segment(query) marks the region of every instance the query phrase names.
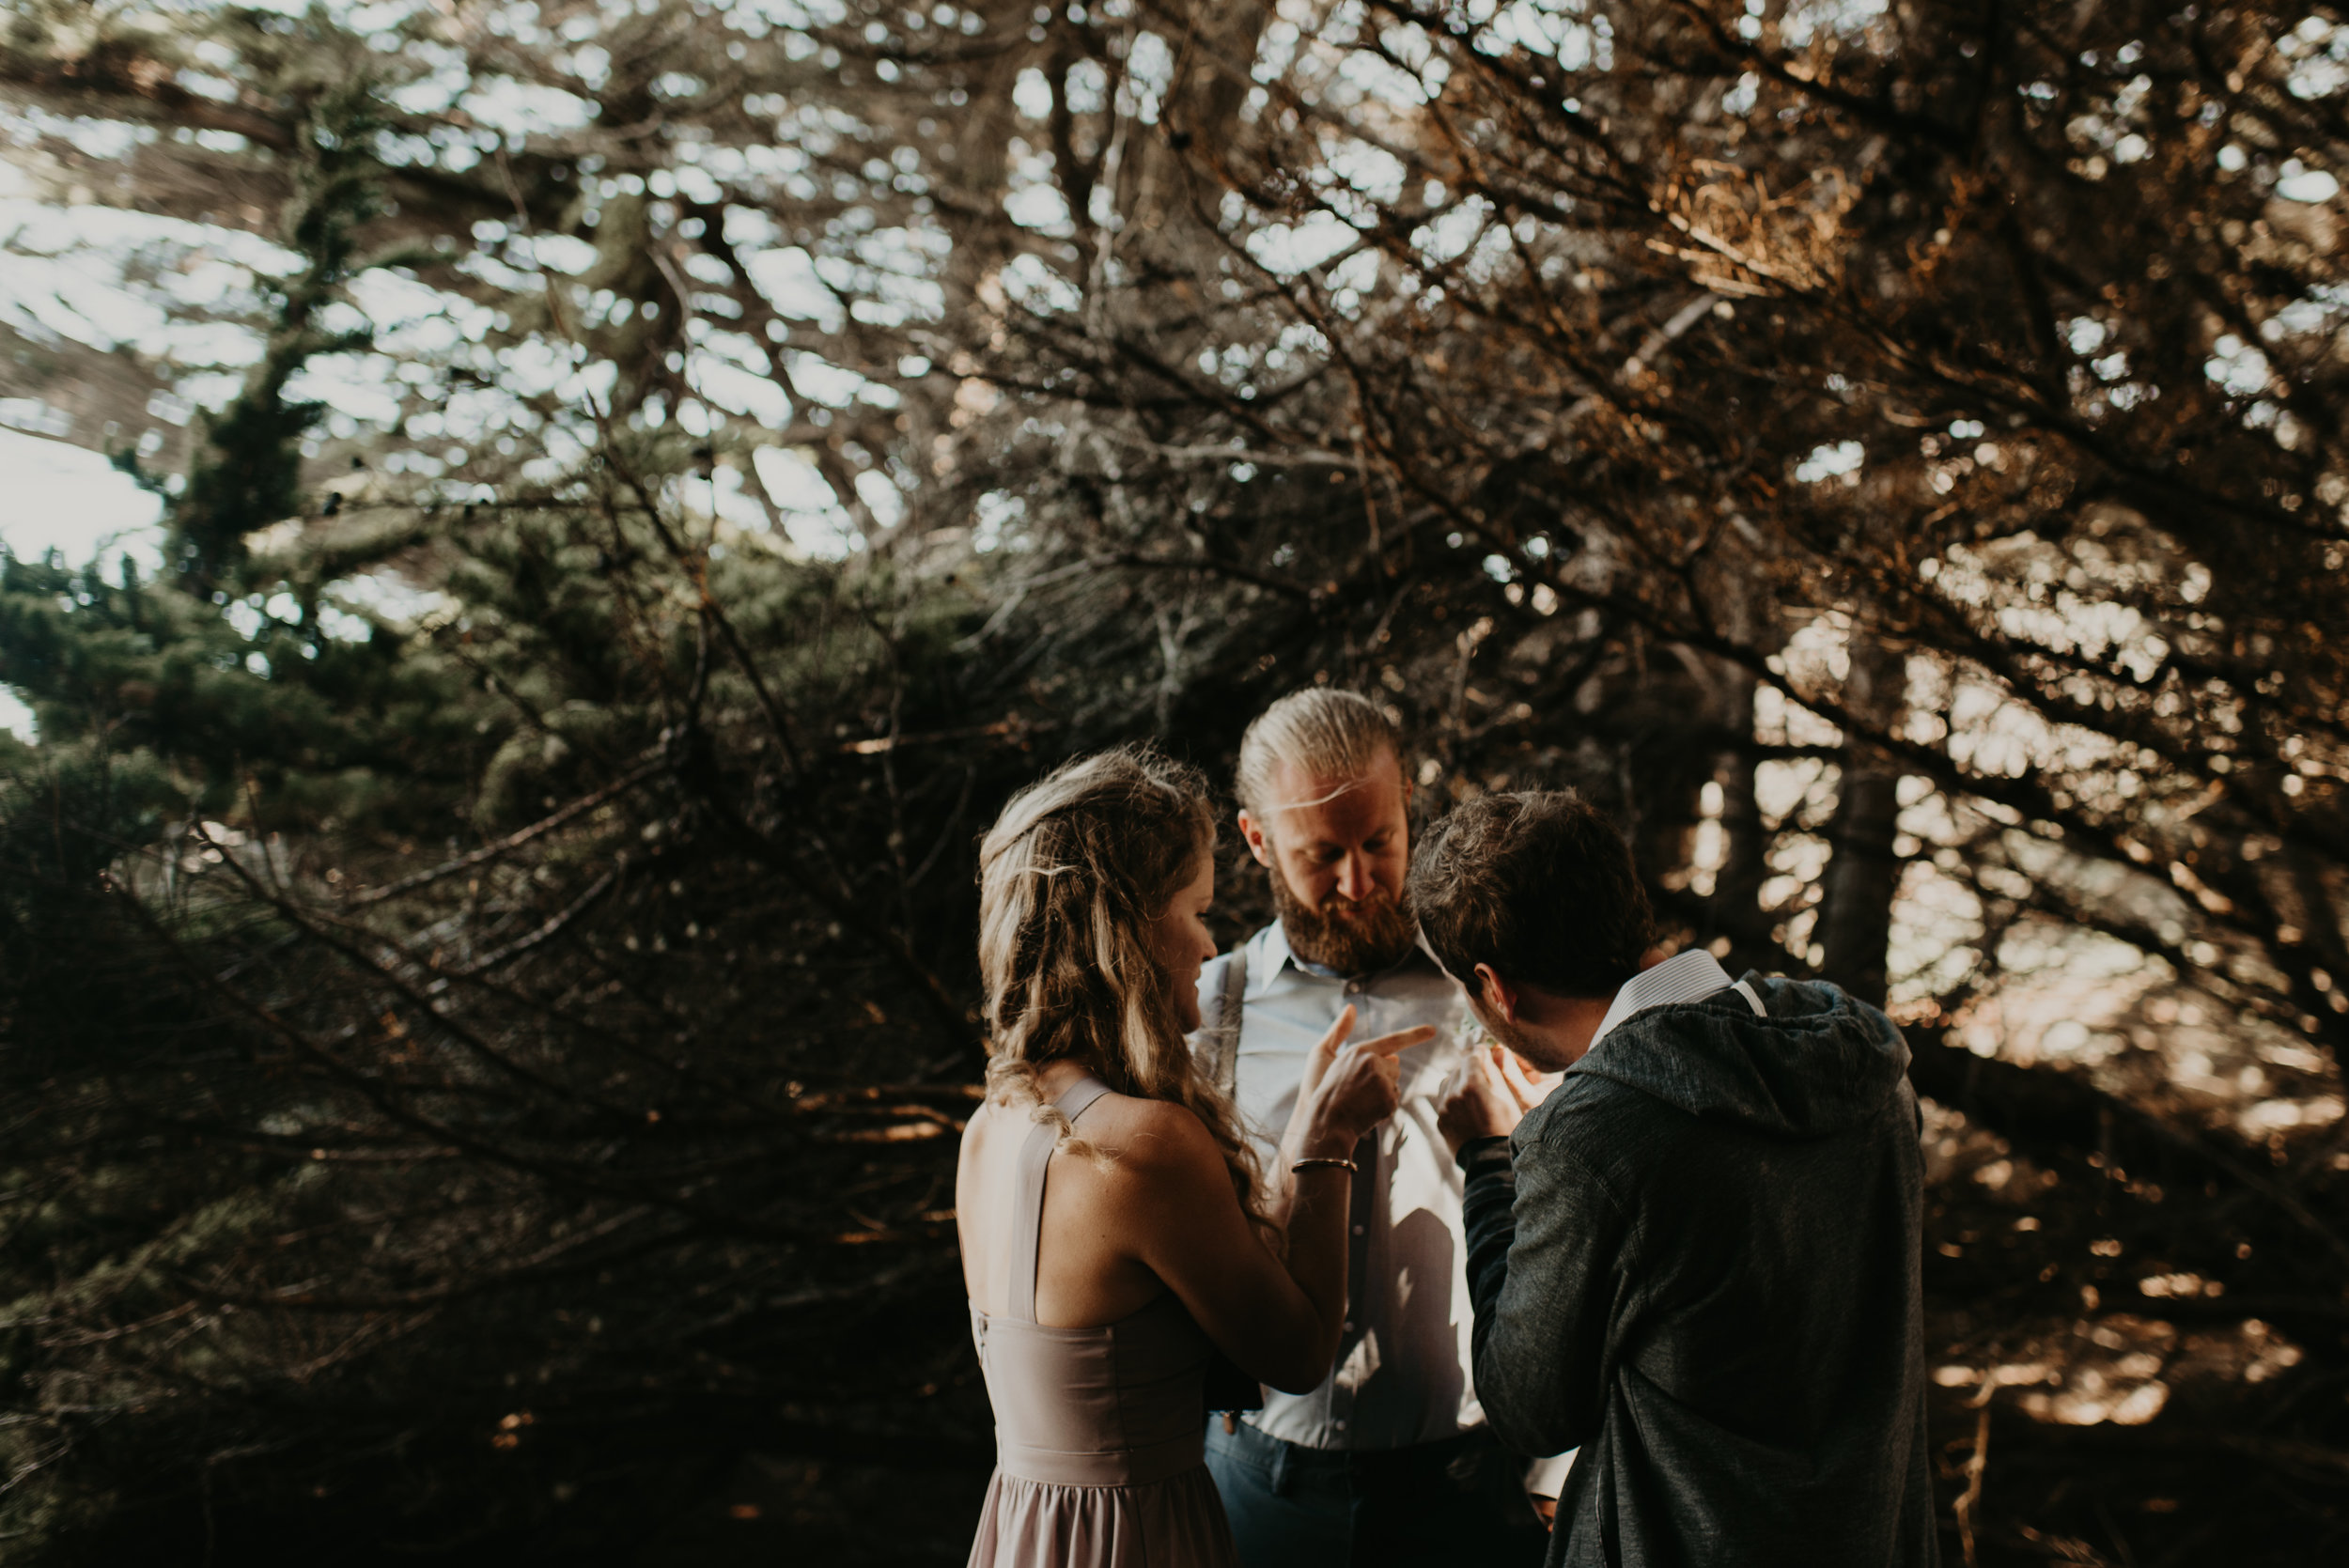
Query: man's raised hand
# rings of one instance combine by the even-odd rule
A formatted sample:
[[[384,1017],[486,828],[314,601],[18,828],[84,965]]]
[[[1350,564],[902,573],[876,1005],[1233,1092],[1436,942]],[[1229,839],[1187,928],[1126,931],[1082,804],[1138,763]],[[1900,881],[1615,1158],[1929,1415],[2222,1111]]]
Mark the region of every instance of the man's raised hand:
[[[1495,1045],[1470,1050],[1465,1059],[1459,1084],[1444,1100],[1439,1110],[1439,1127],[1455,1156],[1466,1142],[1481,1138],[1511,1134],[1527,1110],[1545,1095],[1550,1084],[1528,1076],[1521,1064],[1502,1048]]]

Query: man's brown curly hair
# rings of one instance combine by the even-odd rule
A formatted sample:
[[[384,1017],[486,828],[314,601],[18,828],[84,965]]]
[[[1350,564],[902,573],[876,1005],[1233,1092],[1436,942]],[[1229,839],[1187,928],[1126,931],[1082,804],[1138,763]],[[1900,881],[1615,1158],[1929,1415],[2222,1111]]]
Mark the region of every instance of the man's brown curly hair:
[[[1572,791],[1492,794],[1463,803],[1423,836],[1412,862],[1408,889],[1426,940],[1448,972],[1471,986],[1476,964],[1485,963],[1504,980],[1571,999],[1608,999],[1635,975],[1655,935],[1651,908],[1623,837],[1602,814]]]

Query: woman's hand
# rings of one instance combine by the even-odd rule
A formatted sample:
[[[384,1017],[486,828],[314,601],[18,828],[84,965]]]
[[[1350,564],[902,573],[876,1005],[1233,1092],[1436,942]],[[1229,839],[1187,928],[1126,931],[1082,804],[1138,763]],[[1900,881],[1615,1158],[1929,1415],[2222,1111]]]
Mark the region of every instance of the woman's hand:
[[[1309,1054],[1301,1079],[1289,1144],[1297,1157],[1346,1157],[1363,1135],[1393,1113],[1399,1103],[1399,1052],[1432,1039],[1438,1031],[1425,1025],[1352,1044],[1346,1043],[1357,1015],[1349,1004]]]

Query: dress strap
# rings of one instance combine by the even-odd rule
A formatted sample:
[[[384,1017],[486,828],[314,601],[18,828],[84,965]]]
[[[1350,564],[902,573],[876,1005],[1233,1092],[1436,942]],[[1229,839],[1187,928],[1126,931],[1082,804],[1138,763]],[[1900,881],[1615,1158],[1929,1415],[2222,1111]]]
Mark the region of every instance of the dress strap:
[[[1035,1317],[1035,1287],[1046,1175],[1049,1162],[1060,1141],[1058,1128],[1047,1122],[1033,1126],[1020,1153],[1015,1201],[1015,1229],[1013,1240],[1011,1292],[1006,1316],[1032,1323]],[[1055,1099],[1054,1105],[1071,1124],[1110,1090],[1097,1079],[1087,1075]]]

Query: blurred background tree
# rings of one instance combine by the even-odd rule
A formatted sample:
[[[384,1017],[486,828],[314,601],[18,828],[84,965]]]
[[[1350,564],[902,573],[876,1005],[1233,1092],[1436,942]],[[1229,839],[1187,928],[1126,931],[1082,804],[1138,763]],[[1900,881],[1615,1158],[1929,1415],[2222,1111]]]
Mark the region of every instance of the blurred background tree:
[[[106,561],[0,560],[0,667],[39,739],[1,743],[6,1445],[0,1530],[28,1561],[391,1555],[955,1560],[989,1452],[951,1250],[951,1138],[975,1079],[970,846],[1004,794],[1064,753],[1147,734],[1220,771],[1262,703],[1309,680],[1372,691],[1408,728],[1424,811],[1478,790],[1572,784],[1617,813],[1675,932],[1741,966],[1828,976],[1893,1009],[1931,1102],[1933,1358],[1952,1561],[2318,1561],[2349,1535],[2349,1232],[2339,1052],[2349,1020],[2340,660],[2344,443],[2338,224],[2349,36],[2326,8],[1658,3],[946,6],[491,3],[251,8],[31,2],[0,40],[13,228],[0,317],[0,413],[113,457],[163,492],[163,526]],[[1234,861],[1230,935],[1267,914],[1260,881]]]

